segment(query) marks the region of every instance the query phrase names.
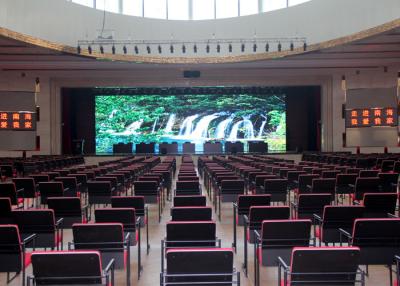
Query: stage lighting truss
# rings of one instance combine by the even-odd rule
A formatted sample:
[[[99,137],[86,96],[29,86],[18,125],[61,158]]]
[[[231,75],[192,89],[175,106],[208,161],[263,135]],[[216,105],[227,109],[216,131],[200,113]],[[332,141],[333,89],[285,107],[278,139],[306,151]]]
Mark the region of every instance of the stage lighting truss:
[[[267,38],[231,39],[218,39],[214,37],[211,39],[192,41],[168,40],[159,41],[137,40],[119,40],[99,38],[91,41],[87,40],[79,40],[77,46],[77,53],[88,53],[90,54],[94,52],[116,54],[137,54],[150,55],[158,53],[160,55],[169,55],[174,53],[174,46],[178,46],[182,47],[180,51],[183,54],[190,53],[195,54],[200,53],[204,55],[209,54],[213,56],[224,56],[223,50],[231,53],[235,50],[237,54],[252,53],[289,52],[307,51],[307,41],[305,37],[281,38]],[[161,47],[164,46],[169,47],[169,51],[164,51]],[[257,49],[261,46],[266,49]]]

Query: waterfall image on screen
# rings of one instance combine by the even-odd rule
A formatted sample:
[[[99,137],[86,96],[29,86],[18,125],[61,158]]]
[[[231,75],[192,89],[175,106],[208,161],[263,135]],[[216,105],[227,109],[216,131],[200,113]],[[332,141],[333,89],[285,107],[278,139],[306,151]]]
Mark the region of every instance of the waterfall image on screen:
[[[166,143],[176,142],[180,145],[185,142],[196,143],[196,152],[203,152],[203,142],[216,140],[221,141],[240,141],[244,143],[258,140],[268,142],[269,150],[276,151],[286,151],[286,107],[284,95],[257,95],[245,94],[233,95],[210,94],[206,95],[97,95],[95,100],[96,112],[96,153],[111,153],[113,144],[130,142],[137,143],[145,142]]]

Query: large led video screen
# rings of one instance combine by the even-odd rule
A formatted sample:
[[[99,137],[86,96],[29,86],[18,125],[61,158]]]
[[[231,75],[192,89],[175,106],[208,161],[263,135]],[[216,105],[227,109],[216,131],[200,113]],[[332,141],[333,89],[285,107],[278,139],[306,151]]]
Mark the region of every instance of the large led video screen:
[[[264,95],[240,94],[236,95],[204,94],[202,95],[99,95],[95,96],[96,130],[96,153],[112,153],[113,144],[133,142],[133,143],[150,142],[160,143],[165,142],[177,142],[180,147],[185,142],[196,143],[196,152],[202,153],[203,149],[203,143],[209,141],[240,141],[244,143],[248,141],[267,141],[270,151],[286,151],[286,108],[285,95]]]

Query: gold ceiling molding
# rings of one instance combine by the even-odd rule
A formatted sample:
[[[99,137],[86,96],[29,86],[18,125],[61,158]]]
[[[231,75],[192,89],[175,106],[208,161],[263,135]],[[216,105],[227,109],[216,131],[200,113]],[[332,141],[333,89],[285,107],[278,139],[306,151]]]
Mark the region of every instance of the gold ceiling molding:
[[[390,22],[347,36],[307,46],[307,50],[305,52],[302,47],[296,48],[292,51],[288,50],[261,53],[230,56],[206,57],[175,57],[153,56],[128,55],[122,54],[100,53],[94,50],[90,55],[87,49],[82,49],[80,55],[76,49],[78,48],[56,43],[20,33],[1,27],[0,28],[0,36],[6,37],[12,39],[31,45],[55,51],[88,58],[106,61],[115,61],[141,63],[158,64],[216,64],[244,62],[259,61],[277,59],[324,49],[346,44],[386,32],[396,28],[400,27],[400,18]]]

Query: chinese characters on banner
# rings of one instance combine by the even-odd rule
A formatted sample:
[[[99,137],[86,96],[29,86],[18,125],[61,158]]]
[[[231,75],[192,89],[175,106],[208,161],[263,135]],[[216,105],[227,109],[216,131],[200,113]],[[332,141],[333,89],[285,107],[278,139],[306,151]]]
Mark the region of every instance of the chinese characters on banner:
[[[372,108],[356,109],[346,110],[346,128],[370,127],[389,126],[397,126],[398,124],[397,109],[392,107],[388,107],[386,108]]]
[[[16,112],[4,111],[0,111],[0,131],[3,130],[12,130],[16,131],[20,130],[25,131],[32,131],[36,130],[36,127],[35,114],[31,112]]]

